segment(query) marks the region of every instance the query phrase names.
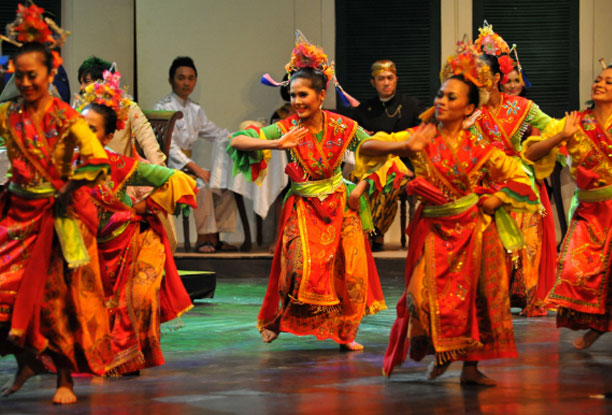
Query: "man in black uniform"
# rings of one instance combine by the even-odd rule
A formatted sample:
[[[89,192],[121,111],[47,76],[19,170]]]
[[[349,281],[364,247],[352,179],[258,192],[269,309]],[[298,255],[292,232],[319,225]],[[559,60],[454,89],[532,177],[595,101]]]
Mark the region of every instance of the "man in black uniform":
[[[370,82],[377,92],[377,96],[361,103],[351,115],[362,127],[372,134],[382,130],[388,133],[401,131],[417,125],[421,122],[418,117],[424,109],[416,98],[397,92],[397,70],[395,64],[390,60],[378,60],[372,64]],[[376,232],[372,239],[372,251],[383,251],[384,236],[394,219],[397,209],[397,201],[400,194],[405,188],[406,180],[400,188],[386,195],[382,194],[376,198],[369,198],[369,203]],[[408,160],[403,159],[408,167],[412,168]]]

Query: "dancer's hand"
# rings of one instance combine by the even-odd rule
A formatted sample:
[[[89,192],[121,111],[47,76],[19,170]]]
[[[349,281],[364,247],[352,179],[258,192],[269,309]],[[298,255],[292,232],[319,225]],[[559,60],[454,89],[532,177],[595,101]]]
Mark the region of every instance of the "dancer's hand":
[[[368,188],[369,184],[366,180],[361,180],[357,185],[351,192],[349,196],[348,201],[349,208],[355,211],[360,211],[360,198]]]
[[[132,207],[136,213],[142,215],[146,212],[147,208],[146,202],[145,200],[141,200],[133,205]]]
[[[58,194],[59,193],[55,200],[56,208],[61,214],[67,215],[68,209],[71,203],[72,199],[72,193],[79,188],[85,184],[85,181],[79,180],[70,180],[59,190]]]
[[[503,203],[501,199],[494,195],[489,195],[491,196],[487,196],[481,204],[481,206],[484,212],[490,215],[494,215],[495,214],[495,210],[500,207]]]
[[[569,112],[571,113],[566,112],[565,125],[562,131],[562,135],[564,140],[568,139],[572,136],[578,131],[580,123],[579,120],[579,113],[576,111]]]
[[[433,124],[430,123],[426,124],[422,124],[410,138],[410,139],[406,141],[406,149],[410,152],[417,153],[423,150],[428,144],[432,142],[437,133],[437,127]]]
[[[307,133],[309,131],[305,127],[301,126],[291,130],[284,134],[280,139],[276,141],[277,149],[290,149],[296,147]]]

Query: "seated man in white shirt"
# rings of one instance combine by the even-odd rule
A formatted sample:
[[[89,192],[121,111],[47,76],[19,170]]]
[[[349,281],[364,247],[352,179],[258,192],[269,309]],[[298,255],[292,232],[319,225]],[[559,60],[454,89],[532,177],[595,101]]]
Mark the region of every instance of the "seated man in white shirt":
[[[210,180],[210,171],[201,167],[190,158],[193,146],[198,138],[204,138],[212,142],[219,141],[227,138],[230,132],[217,126],[209,120],[200,105],[190,100],[189,96],[194,90],[197,80],[197,70],[191,58],[187,57],[177,57],[173,62],[169,71],[169,81],[173,92],[156,103],[153,109],[168,111],[183,111],[183,118],[176,121],[173,132],[168,163],[168,167],[181,170],[187,170],[207,184],[199,188],[197,196],[198,207],[194,214],[198,236],[196,251],[204,253],[219,251],[236,251],[237,248],[219,240],[219,232],[233,232],[235,227],[237,210],[233,192],[226,190],[212,192],[207,186]]]

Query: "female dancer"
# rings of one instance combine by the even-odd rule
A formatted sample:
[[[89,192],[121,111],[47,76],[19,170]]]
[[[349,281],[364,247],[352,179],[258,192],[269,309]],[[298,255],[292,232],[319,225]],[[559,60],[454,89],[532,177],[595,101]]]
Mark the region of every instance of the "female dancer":
[[[8,38],[20,45],[13,56],[16,84],[21,95],[20,101],[0,105],[0,135],[4,138],[12,168],[12,174],[7,191],[1,194],[0,238],[0,354],[13,353],[17,356],[18,370],[13,382],[1,391],[5,396],[18,390],[29,377],[35,374],[36,360],[27,350],[50,355],[57,370],[58,388],[52,402],[62,404],[76,402],[70,371],[103,374],[112,360],[110,333],[100,274],[95,236],[98,224],[96,209],[91,200],[89,187],[105,177],[108,167],[108,160],[103,148],[78,113],[60,100],[49,95],[48,91],[55,69],[62,60],[46,44],[60,46],[65,36],[53,22],[42,18],[43,10],[33,5],[26,7],[19,5],[17,20],[8,27]],[[77,146],[79,153],[75,163],[74,157]],[[59,38],[52,37],[51,30],[55,31]]]
[[[480,58],[490,67],[491,81],[484,88],[488,97],[488,102],[481,102],[481,114],[476,121],[475,127],[484,138],[500,148],[509,156],[520,158],[521,144],[524,134],[530,127],[542,130],[552,119],[542,112],[534,102],[525,98],[500,92],[500,86],[508,83],[508,74],[514,70],[514,61],[506,54],[510,52],[507,44],[500,36],[492,31],[492,26],[486,24],[480,31],[480,35],[475,44],[484,53]],[[546,296],[554,284],[555,276],[556,243],[554,221],[544,181],[538,181],[537,187],[543,208],[542,212],[526,213],[512,213],[525,238],[526,246],[519,252],[516,265],[509,257],[508,265],[511,276],[511,305],[523,308],[521,314],[528,316],[539,316],[547,314],[545,303]]]
[[[393,326],[390,343],[384,359],[384,372],[388,377],[394,368],[405,360],[409,348],[411,359],[419,360],[432,351],[436,354],[428,374],[430,380],[442,374],[453,360],[464,360],[461,382],[485,385],[496,384],[477,369],[478,360],[516,356],[510,311],[504,249],[517,248],[516,235],[504,205],[533,211],[540,205],[518,160],[507,156],[480,136],[464,128],[464,122],[479,105],[479,91],[473,81],[481,83],[488,69],[479,61],[473,46],[461,43],[456,57],[451,58],[442,75],[443,83],[434,102],[435,119],[431,123],[390,135],[380,132],[360,145],[357,157],[392,155],[409,157],[415,169],[416,178],[408,186],[409,191],[417,194],[423,202],[409,228],[409,245],[406,270],[406,289],[397,306],[397,319]],[[495,190],[487,185],[491,179],[506,184]]]
[[[267,291],[259,314],[258,325],[264,342],[272,342],[281,331],[299,335],[313,335],[320,339],[332,339],[348,350],[360,350],[364,347],[354,340],[363,316],[386,308],[374,262],[363,230],[370,227],[359,218],[360,200],[351,193],[354,186],[342,179],[340,166],[346,149],[353,149],[367,135],[353,120],[321,109],[325,97],[327,83],[336,79],[322,50],[311,44],[298,32],[298,40],[288,66],[291,104],[296,114],[263,129],[251,128],[234,134],[228,149],[234,160],[234,172],[240,171],[252,180],[261,179],[266,165],[266,153],[270,150],[288,150],[290,161],[286,171],[291,180],[291,188],[284,204],[280,226],[281,232],[275,253]],[[360,204],[365,208],[363,214],[370,214],[364,201]]]
[[[164,364],[160,343],[160,324],[179,316],[192,307],[191,301],[178,275],[166,233],[155,212],[161,211],[169,215],[188,206],[196,207],[195,196],[195,181],[182,172],[119,155],[106,149],[111,169],[107,182],[96,186],[92,193],[101,220],[97,237],[106,302],[109,307],[114,359],[106,375],[116,375],[136,372],[143,368]],[[120,74],[105,71],[104,81],[91,84],[85,88],[79,101],[82,114],[92,130],[103,145],[111,141],[115,131],[122,130],[132,104],[119,86]],[[155,190],[144,200],[134,203],[127,193],[127,186],[152,186]]]
[[[574,177],[577,187],[571,210],[571,222],[560,251],[556,282],[547,300],[558,308],[557,325],[575,330],[588,329],[586,333],[573,342],[577,349],[587,349],[601,334],[612,330],[612,298],[609,260],[612,234],[612,67],[607,66],[597,77],[592,86],[591,97],[594,104],[592,108],[582,111],[568,113],[564,119],[551,123],[540,137],[531,137],[524,143],[523,154],[527,162],[533,163],[537,179],[543,179],[553,171],[558,151],[568,152],[571,159],[570,174]]]

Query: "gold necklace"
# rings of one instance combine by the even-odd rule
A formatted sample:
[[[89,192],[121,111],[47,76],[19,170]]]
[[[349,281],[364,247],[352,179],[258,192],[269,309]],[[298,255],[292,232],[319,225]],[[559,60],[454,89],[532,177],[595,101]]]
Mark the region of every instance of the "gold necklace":
[[[398,105],[398,106],[395,111],[391,114],[389,114],[388,110],[385,104],[385,102],[382,102],[383,107],[385,111],[385,113],[388,118],[394,118],[399,114],[401,119],[401,114],[402,104]]]

